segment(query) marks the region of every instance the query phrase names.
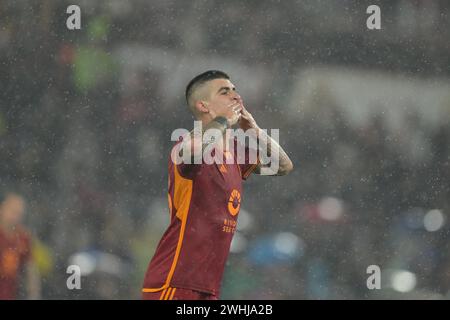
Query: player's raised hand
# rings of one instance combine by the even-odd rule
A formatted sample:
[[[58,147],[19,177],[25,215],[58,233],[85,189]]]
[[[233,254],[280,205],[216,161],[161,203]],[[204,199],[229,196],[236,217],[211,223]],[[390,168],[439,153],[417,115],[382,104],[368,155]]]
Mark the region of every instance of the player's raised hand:
[[[239,120],[239,127],[245,131],[245,130],[250,129],[257,129],[259,128],[255,120],[251,114],[242,104],[241,112],[241,116]]]
[[[236,124],[240,119],[242,115],[242,113],[241,112],[243,107],[241,103],[237,102],[234,103],[229,106],[232,111],[229,118],[227,117],[229,124],[229,126],[232,126]]]

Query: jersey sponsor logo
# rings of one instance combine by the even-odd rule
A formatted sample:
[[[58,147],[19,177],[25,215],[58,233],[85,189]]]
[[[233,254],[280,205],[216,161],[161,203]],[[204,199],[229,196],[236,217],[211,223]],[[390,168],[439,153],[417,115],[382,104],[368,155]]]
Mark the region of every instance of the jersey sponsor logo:
[[[234,233],[236,229],[237,223],[238,222],[232,219],[224,219],[222,231],[228,233]]]
[[[238,190],[234,189],[233,190],[229,198],[228,205],[228,209],[229,213],[233,216],[236,216],[239,211],[240,207],[241,200],[241,196]]]

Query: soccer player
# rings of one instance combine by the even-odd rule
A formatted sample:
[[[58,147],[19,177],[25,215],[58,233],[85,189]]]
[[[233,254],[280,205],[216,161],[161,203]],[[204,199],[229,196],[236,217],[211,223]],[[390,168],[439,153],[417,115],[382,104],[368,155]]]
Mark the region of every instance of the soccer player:
[[[24,200],[20,195],[13,193],[8,193],[3,196],[0,194],[0,300],[10,300],[17,299],[19,278],[20,274],[24,271],[26,276],[27,298],[32,299],[36,299],[40,298],[40,283],[38,275],[31,256],[31,238],[30,234],[21,223],[24,214],[25,204]]]
[[[143,299],[156,300],[215,300],[219,298],[221,281],[232,238],[235,231],[241,202],[242,183],[251,173],[260,174],[263,166],[260,161],[249,162],[250,147],[245,146],[245,163],[238,163],[236,155],[225,148],[219,148],[212,152],[222,151],[223,162],[208,164],[203,161],[199,164],[190,162],[175,163],[172,156],[169,162],[168,189],[168,201],[171,219],[170,224],[159,243],[146,272],[142,292]],[[188,83],[186,90],[186,100],[196,119],[202,122],[203,133],[212,128],[220,131],[225,141],[226,129],[236,125],[243,130],[253,129],[268,155],[274,153],[279,155],[279,167],[270,175],[285,175],[293,169],[293,164],[281,147],[259,127],[253,117],[246,109],[240,96],[227,74],[221,71],[211,70],[197,76]],[[192,159],[206,148],[218,141],[207,141],[191,133],[191,139],[178,140],[171,154],[180,153],[188,142],[192,153]],[[193,147],[196,143],[202,145],[200,152]],[[229,162],[227,157],[235,157]]]

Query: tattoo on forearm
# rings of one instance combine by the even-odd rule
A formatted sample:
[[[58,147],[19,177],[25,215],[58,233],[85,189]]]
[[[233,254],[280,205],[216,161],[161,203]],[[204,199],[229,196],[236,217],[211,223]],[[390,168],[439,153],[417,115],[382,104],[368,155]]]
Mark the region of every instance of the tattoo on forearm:
[[[277,149],[279,157],[279,168],[278,173],[274,173],[277,174],[283,174],[288,167],[291,166],[291,161],[289,157],[281,146],[274,140],[263,131],[259,131],[258,138],[258,139],[263,142],[258,145],[267,146],[265,151],[268,156],[272,156],[272,150]],[[261,168],[257,168],[257,173],[259,173]]]

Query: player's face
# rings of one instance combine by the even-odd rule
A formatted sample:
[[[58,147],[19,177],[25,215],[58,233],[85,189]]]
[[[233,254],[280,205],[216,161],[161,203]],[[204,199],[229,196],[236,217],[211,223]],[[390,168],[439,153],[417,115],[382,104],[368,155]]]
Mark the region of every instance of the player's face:
[[[236,101],[242,103],[242,100],[240,96],[237,92],[235,87],[231,81],[227,79],[215,79],[210,81],[209,88],[209,97],[210,95],[209,103],[211,107],[223,106],[227,106]]]
[[[14,195],[9,195],[1,205],[0,208],[0,217],[2,223],[8,226],[14,226],[19,224],[22,220],[24,213],[25,205],[23,200],[21,197]]]

